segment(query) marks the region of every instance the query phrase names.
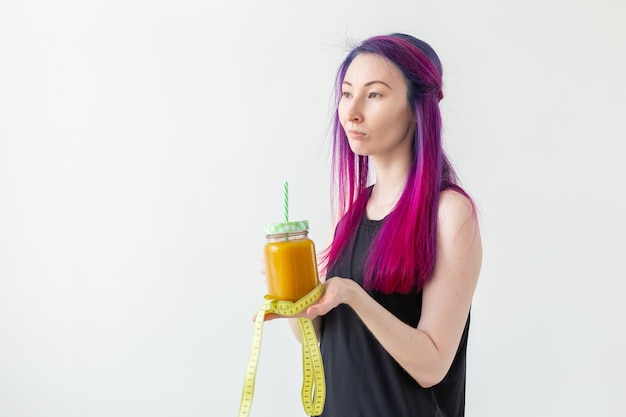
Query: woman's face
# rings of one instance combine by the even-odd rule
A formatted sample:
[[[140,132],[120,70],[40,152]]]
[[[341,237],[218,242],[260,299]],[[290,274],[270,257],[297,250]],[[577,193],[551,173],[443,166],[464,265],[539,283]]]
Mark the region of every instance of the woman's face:
[[[339,118],[347,136],[352,151],[359,155],[382,158],[411,155],[415,118],[407,99],[407,85],[402,73],[393,63],[382,56],[370,53],[361,53],[352,61],[347,70],[342,87],[342,94],[338,109]]]

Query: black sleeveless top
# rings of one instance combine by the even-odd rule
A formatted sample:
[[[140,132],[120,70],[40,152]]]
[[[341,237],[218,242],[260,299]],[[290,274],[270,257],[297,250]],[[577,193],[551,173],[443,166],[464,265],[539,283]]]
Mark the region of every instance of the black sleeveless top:
[[[387,352],[373,336],[349,306],[342,304],[322,317],[320,342],[326,381],[327,395],[322,417],[416,417],[464,417],[465,399],[466,350],[469,325],[469,316],[464,330],[457,353],[447,374],[439,384],[430,388],[422,388]],[[383,222],[363,219],[355,236],[335,266],[328,271],[327,277],[337,276],[350,278],[363,286],[364,264],[371,244]],[[401,320],[411,326],[416,327],[421,315],[422,294],[384,294],[374,291],[367,291],[375,300]]]

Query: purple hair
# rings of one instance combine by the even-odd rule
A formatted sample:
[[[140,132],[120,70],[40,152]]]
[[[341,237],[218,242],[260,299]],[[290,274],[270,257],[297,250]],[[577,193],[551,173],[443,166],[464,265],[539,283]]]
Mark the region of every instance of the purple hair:
[[[432,274],[435,265],[438,201],[441,190],[452,188],[468,196],[459,186],[455,173],[444,152],[441,139],[442,124],[438,102],[443,98],[441,64],[434,50],[425,42],[404,34],[394,34],[386,36],[378,36],[367,39],[351,51],[339,68],[336,80],[336,106],[341,98],[341,88],[347,69],[355,57],[362,53],[372,53],[385,57],[396,65],[404,75],[408,88],[408,101],[416,117],[412,163],[404,190],[394,210],[386,218],[373,244],[365,266],[365,288],[387,293],[407,293],[419,291]],[[357,155],[350,149],[347,137],[340,123],[338,112],[336,110],[333,123],[332,187],[337,196],[332,202],[341,218],[336,230],[334,239],[325,254],[328,269],[337,263],[340,256],[355,234],[364,215],[369,194],[368,187],[368,157]]]

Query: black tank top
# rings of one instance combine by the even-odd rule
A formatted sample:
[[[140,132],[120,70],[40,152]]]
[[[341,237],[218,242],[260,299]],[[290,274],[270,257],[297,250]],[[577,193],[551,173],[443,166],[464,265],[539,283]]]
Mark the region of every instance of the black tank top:
[[[436,417],[464,417],[465,399],[466,351],[469,324],[469,316],[464,330],[457,353],[447,374],[439,384],[430,388],[422,388],[387,352],[373,336],[349,306],[342,304],[323,317],[320,341],[326,380],[327,394],[323,417]],[[338,276],[351,278],[362,286],[364,265],[371,244],[383,222],[363,219],[355,236],[335,266],[329,270],[328,277]],[[421,315],[422,294],[384,294],[374,291],[367,291],[375,300],[401,320],[411,326],[416,327]]]

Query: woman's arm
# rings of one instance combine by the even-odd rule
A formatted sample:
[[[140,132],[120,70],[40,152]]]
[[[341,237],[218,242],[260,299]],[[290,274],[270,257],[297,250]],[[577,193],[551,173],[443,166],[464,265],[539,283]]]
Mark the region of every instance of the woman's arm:
[[[341,303],[350,305],[374,336],[396,361],[423,387],[430,387],[440,382],[446,374],[455,356],[468,316],[482,261],[482,248],[477,218],[472,204],[465,196],[453,191],[443,191],[440,198],[438,221],[437,258],[433,275],[423,289],[421,318],[416,328],[407,325],[379,304],[352,280],[336,277],[327,280],[325,292],[319,302],[307,310],[308,317],[313,318],[323,315]]]

